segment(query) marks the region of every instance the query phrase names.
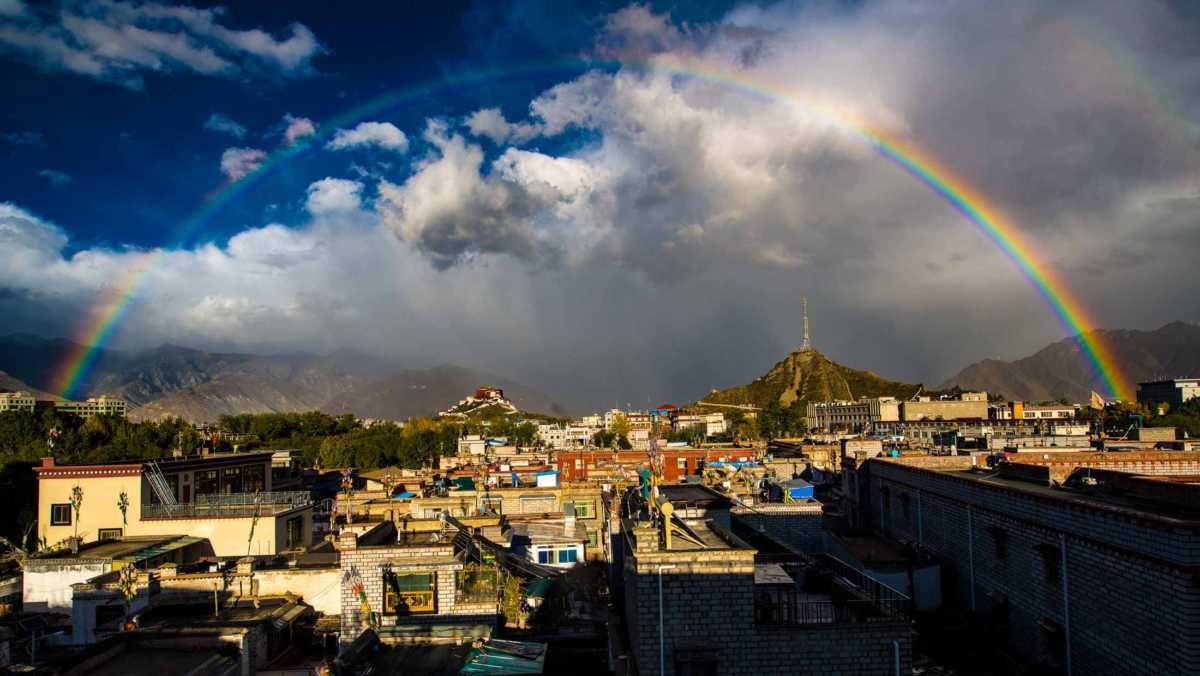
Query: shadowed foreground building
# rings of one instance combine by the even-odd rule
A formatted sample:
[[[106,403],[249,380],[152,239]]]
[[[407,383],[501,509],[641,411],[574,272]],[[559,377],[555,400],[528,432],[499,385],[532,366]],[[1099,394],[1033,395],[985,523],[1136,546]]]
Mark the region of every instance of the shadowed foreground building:
[[[1200,452],[1131,452],[1127,453],[1023,453],[993,467],[976,467],[968,456],[847,459],[844,468],[845,510],[850,523],[917,546],[941,562],[946,604],[967,611],[980,631],[1011,655],[1045,673],[1078,674],[1194,674],[1200,664]]]
[[[638,674],[737,674],[798,673],[881,674],[907,673],[911,666],[911,625],[906,613],[908,599],[833,558],[820,555],[813,559],[788,551],[779,559],[739,538],[720,522],[729,523],[729,515],[711,507],[699,518],[686,518],[692,508],[680,508],[667,528],[637,517],[621,519],[617,539],[621,550],[624,617]]]

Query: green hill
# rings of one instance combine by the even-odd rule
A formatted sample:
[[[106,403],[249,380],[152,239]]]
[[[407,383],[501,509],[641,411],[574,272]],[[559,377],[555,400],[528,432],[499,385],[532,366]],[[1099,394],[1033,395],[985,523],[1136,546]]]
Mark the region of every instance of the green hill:
[[[922,390],[922,386],[887,380],[869,371],[853,369],[834,362],[814,349],[794,351],[762,376],[748,384],[714,391],[700,400],[702,402],[728,404],[748,404],[762,408],[773,401],[778,401],[781,406],[788,407],[797,402],[803,406],[810,402],[838,400],[856,400],[862,397],[890,396],[907,399]]]

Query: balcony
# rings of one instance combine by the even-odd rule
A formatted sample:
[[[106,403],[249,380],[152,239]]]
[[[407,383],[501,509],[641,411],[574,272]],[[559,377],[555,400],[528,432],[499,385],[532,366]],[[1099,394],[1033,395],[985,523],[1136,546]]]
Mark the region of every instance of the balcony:
[[[861,571],[833,556],[820,555],[810,564],[788,571],[792,583],[755,585],[755,623],[761,626],[802,626],[847,623],[902,621],[908,618],[911,608],[910,598],[894,589],[867,576]]]
[[[144,504],[140,506],[142,519],[212,518],[229,517],[249,517],[257,513],[262,516],[269,516],[312,504],[311,495],[306,490],[285,492],[239,493],[223,494],[198,495],[195,502],[166,505],[160,503]]]

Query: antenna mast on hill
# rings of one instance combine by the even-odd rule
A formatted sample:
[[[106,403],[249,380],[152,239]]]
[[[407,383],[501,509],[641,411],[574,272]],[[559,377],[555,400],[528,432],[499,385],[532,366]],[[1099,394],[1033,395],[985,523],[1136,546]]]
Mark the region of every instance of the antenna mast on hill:
[[[802,296],[803,333],[803,336],[801,348],[803,350],[807,350],[811,349],[811,344],[809,332],[809,324],[807,310],[807,298]]]

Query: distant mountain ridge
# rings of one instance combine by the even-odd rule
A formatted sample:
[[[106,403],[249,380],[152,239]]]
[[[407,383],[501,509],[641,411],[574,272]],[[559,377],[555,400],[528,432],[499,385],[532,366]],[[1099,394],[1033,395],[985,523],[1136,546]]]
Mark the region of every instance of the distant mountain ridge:
[[[856,400],[862,397],[892,396],[904,399],[911,397],[922,390],[922,385],[887,380],[869,371],[855,369],[839,364],[814,349],[801,349],[791,353],[762,376],[747,384],[714,391],[702,398],[701,402],[729,404],[748,404],[761,408],[776,400],[784,408],[798,402],[803,406],[810,402],[840,400]]]
[[[960,387],[964,389],[981,389],[1002,394],[1008,398],[1029,401],[1039,401],[1063,399],[1078,402],[1087,401],[1091,391],[1103,392],[1107,389],[1097,378],[1086,355],[1081,351],[1076,336],[1055,342],[1027,357],[1012,361],[989,359],[972,364],[944,382],[941,387]],[[1200,325],[1176,321],[1152,331],[1132,330],[1096,330],[1091,333],[1110,347],[1114,358],[1131,382],[1133,388],[1140,381],[1200,375]]]
[[[225,414],[319,410],[334,414],[350,413],[369,418],[403,419],[420,415],[433,415],[485,383],[501,386],[523,410],[562,414],[562,407],[536,390],[497,376],[454,365],[444,365],[426,369],[402,369],[373,358],[344,351],[323,356],[301,354],[273,356],[210,352],[172,345],[167,345],[134,354],[103,349],[81,390],[81,396],[114,395],[130,401],[130,418],[138,420],[177,416],[196,422],[210,422]],[[23,389],[46,389],[60,358],[78,345],[63,339],[46,339],[24,334],[0,337],[0,367]]]

